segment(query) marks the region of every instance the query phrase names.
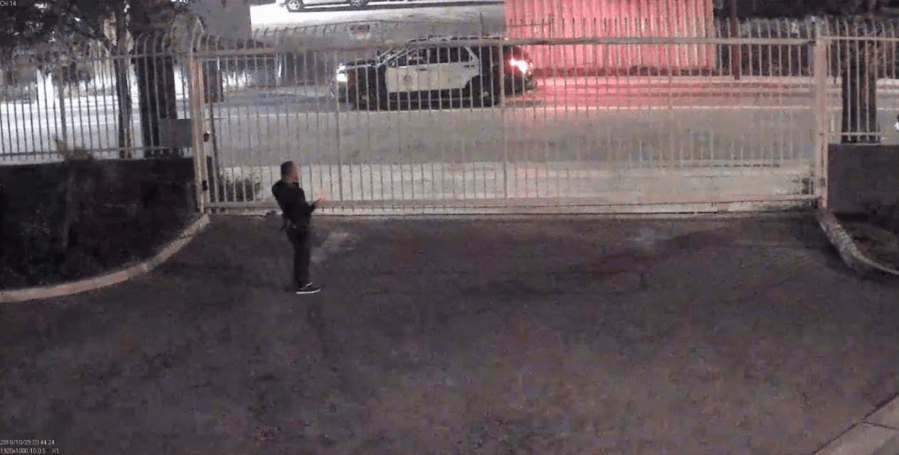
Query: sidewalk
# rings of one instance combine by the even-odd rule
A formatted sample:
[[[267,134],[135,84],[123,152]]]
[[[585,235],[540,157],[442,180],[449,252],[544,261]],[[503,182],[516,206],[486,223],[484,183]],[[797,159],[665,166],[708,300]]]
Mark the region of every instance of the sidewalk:
[[[507,218],[390,220],[318,217],[315,277],[325,288],[321,294],[301,298],[285,292],[290,257],[277,219],[219,217],[201,236],[156,271],[116,287],[84,295],[0,307],[0,428],[17,431],[3,438],[54,438],[62,453],[143,451],[149,453],[415,453],[669,453],[812,454],[899,393],[897,283],[860,280],[841,263],[812,217],[791,217],[718,219]]]

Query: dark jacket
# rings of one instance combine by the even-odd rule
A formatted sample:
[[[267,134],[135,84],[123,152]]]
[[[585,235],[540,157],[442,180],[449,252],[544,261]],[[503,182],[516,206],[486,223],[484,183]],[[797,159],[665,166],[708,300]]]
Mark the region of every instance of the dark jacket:
[[[315,204],[309,204],[306,199],[303,189],[299,187],[298,183],[288,183],[281,180],[272,186],[272,193],[277,201],[283,213],[282,213],[285,223],[297,228],[305,229],[309,227],[311,220],[311,214],[316,208]]]

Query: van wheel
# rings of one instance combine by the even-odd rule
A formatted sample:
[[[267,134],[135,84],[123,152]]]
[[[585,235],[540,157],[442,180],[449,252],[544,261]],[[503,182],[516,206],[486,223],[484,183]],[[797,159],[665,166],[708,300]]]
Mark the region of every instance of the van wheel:
[[[496,103],[494,97],[490,92],[483,89],[482,81],[479,77],[469,82],[467,90],[463,91],[466,100],[471,100],[472,106],[475,107],[489,107]]]
[[[374,92],[370,92],[365,95],[364,102],[363,102],[366,109],[370,111],[375,111],[386,110],[388,107],[387,103],[386,94]]]
[[[304,5],[302,0],[288,0],[286,3],[287,10],[291,12],[298,12],[303,10],[304,9]]]
[[[369,0],[349,0],[349,3],[351,7],[356,8],[362,8],[364,7],[368,4]]]

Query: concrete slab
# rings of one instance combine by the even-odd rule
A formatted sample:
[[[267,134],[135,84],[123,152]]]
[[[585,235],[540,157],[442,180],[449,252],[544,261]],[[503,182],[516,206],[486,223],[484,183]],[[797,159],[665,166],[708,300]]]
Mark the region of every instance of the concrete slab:
[[[865,422],[883,426],[898,430],[899,430],[899,397],[897,397],[881,408],[865,420]]]
[[[897,431],[864,423],[855,426],[838,438],[819,451],[814,455],[863,455],[874,454],[888,442],[889,442],[899,434]]]

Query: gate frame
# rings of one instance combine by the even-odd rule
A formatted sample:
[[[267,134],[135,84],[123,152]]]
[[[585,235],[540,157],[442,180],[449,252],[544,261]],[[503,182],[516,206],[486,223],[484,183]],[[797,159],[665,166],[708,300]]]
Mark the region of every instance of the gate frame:
[[[655,202],[636,204],[643,208],[676,205],[692,206],[698,204],[711,206],[713,212],[720,212],[722,207],[745,203],[774,205],[799,202],[826,203],[827,138],[829,114],[826,108],[828,99],[829,53],[828,44],[833,40],[818,33],[814,38],[719,38],[713,39],[702,37],[613,37],[504,39],[492,37],[461,39],[455,43],[470,45],[493,45],[499,42],[506,45],[611,45],[644,44],[684,45],[695,44],[714,45],[813,45],[814,71],[810,89],[813,99],[807,106],[813,110],[813,130],[810,139],[814,144],[814,154],[811,158],[811,181],[806,194],[774,195],[763,200],[739,198],[725,198],[713,201]],[[269,55],[274,56],[283,51],[275,47],[232,49],[199,49],[192,47],[190,51],[191,111],[195,125],[193,138],[196,149],[195,156],[203,161],[196,162],[198,201],[203,201],[202,210],[208,212],[232,212],[244,210],[255,211],[273,206],[271,202],[243,201],[211,201],[207,182],[210,178],[202,137],[206,120],[210,121],[204,114],[202,63],[207,59]],[[489,208],[475,201],[457,201],[443,200],[439,202],[443,208],[434,210],[450,212],[455,205],[495,213],[502,211],[495,207]],[[499,196],[499,201],[509,201],[508,158],[504,158],[502,173],[504,194]],[[596,213],[596,208],[608,204],[582,204],[544,206],[540,209],[555,207],[555,212],[563,212],[576,206],[593,207],[592,213]],[[326,212],[337,214],[342,212],[355,213],[356,209],[366,207],[368,203],[354,202],[351,207],[336,207]],[[506,105],[500,103],[503,129],[504,155],[508,155],[508,134],[505,130]],[[502,203],[503,209],[513,209],[517,212],[528,212],[537,206]],[[374,41],[354,47],[354,49],[375,49],[393,41]],[[388,205],[393,208],[409,206],[414,209],[422,203],[411,201],[391,201]],[[320,50],[339,50],[339,46],[316,46]],[[611,203],[610,208],[634,205],[629,203]],[[408,46],[423,47],[430,43],[403,43]],[[340,164],[341,143],[337,142],[338,168]],[[384,202],[377,202],[379,211],[388,210],[388,206],[379,206]],[[343,183],[338,181],[338,192],[343,190]],[[691,209],[692,213],[709,210]],[[338,180],[344,173],[338,172]],[[338,107],[337,121],[341,112]],[[504,89],[499,95],[504,98]],[[818,58],[821,53],[825,58]]]
[[[813,44],[813,50],[810,56],[813,60],[813,79],[812,88],[813,92],[814,128],[813,134],[815,169],[815,178],[813,182],[814,195],[818,198],[819,207],[827,208],[828,204],[827,190],[828,184],[827,174],[828,170],[828,142],[830,137],[828,129],[829,124],[828,97],[828,81],[830,65],[830,48],[833,40],[824,36],[824,28],[821,23],[816,23],[815,38]]]
[[[192,42],[187,54],[189,91],[189,104],[192,123],[192,146],[194,154],[195,192],[198,212],[207,214],[210,200],[209,172],[205,147],[204,134],[206,130],[206,123],[204,115],[204,96],[205,90],[203,82],[201,60],[195,55],[196,39]]]

